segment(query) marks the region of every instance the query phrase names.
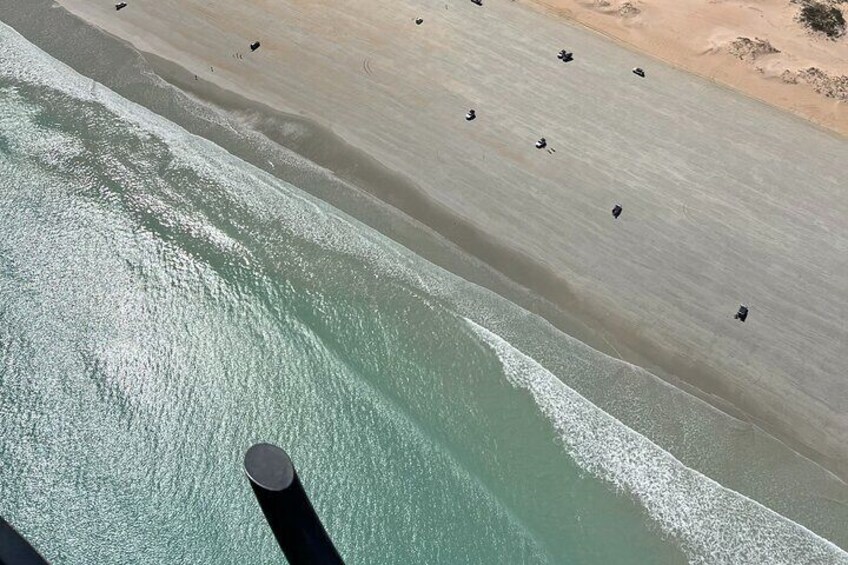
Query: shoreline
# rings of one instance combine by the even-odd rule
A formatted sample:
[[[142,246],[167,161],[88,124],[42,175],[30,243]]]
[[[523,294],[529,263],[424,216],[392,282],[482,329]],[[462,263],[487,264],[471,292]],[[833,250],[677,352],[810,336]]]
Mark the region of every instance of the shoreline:
[[[549,322],[553,327],[603,353],[649,371],[666,382],[692,395],[733,418],[754,425],[795,452],[814,462],[845,484],[845,478],[827,465],[827,459],[804,444],[797,443],[719,393],[720,386],[699,388],[693,381],[703,384],[721,379],[705,374],[692,375],[692,367],[686,369],[691,379],[686,381],[668,368],[676,363],[673,359],[662,365],[640,353],[614,329],[603,325],[597,312],[588,311],[568,290],[568,283],[552,272],[496,242],[487,241],[484,233],[471,224],[465,224],[436,202],[430,201],[422,190],[316,123],[278,111],[203,80],[191,81],[192,73],[173,62],[150,53],[142,53],[159,77],[198,100],[233,115],[242,116],[246,113],[250,126],[278,144],[325,168],[337,176],[454,245],[458,251],[482,262],[491,272],[480,278],[463,272],[461,276],[494,292]],[[274,123],[281,114],[285,116],[282,122],[299,121],[309,133],[306,140],[287,138]],[[340,144],[366,163],[364,175],[361,167],[337,166],[338,146],[325,153],[327,145]],[[408,240],[405,245],[429,260],[457,274],[457,269],[448,267],[422,249],[415,249]],[[519,293],[495,283],[492,277],[504,277],[508,284],[516,285]],[[535,299],[519,296],[523,291],[543,300],[544,304],[534,304]],[[387,191],[386,177],[392,180],[391,191]],[[643,351],[652,349],[651,344],[640,344]],[[564,304],[561,297],[564,288],[567,298]],[[315,138],[322,138],[322,143],[315,143]],[[384,232],[389,238],[398,235]]]
[[[203,80],[191,80],[193,74],[173,62],[150,53],[142,53],[156,74],[168,83],[205,104],[245,120],[248,125],[274,142],[324,168],[368,195],[453,245],[459,253],[479,261],[490,271],[480,277],[470,273],[460,273],[463,277],[498,294],[546,320],[557,329],[607,355],[643,368],[652,364],[616,337],[615,333],[598,322],[597,315],[587,311],[568,289],[568,283],[553,272],[497,242],[488,240],[484,232],[428,198],[426,193],[409,180],[388,169],[322,126],[304,118],[283,113]],[[738,420],[764,427],[750,415],[712,391],[699,389],[660,366],[655,366],[649,370],[671,384],[697,397]],[[404,245],[436,264],[458,275],[456,266],[449,268],[441,261],[406,240]],[[284,130],[293,120],[304,129],[296,137],[287,136]],[[515,290],[494,282],[493,277],[503,277]],[[398,234],[382,232],[394,240]],[[529,292],[530,299],[517,295]],[[532,304],[543,299],[543,304]]]
[[[429,216],[420,213],[422,207],[427,207],[427,201],[415,199],[414,191],[415,185],[411,183],[413,190],[399,196],[394,189],[402,184],[402,174],[390,179],[393,190],[381,194],[379,189],[375,190],[374,178],[368,183],[368,174],[383,174],[378,161],[374,160],[373,165],[365,175],[354,161],[333,171],[343,179],[351,181],[361,188],[370,189],[370,193],[406,214],[415,209],[420,215],[416,219],[468,252],[475,249],[479,252],[471,254],[505,276],[513,282],[537,293],[546,300],[551,299],[571,315],[573,321],[579,319],[586,323],[582,335],[579,329],[569,328],[568,333],[600,350],[608,352],[619,350],[625,351],[623,358],[629,361],[637,356],[632,351],[651,352],[652,347],[650,343],[640,342],[638,331],[634,332],[630,338],[622,338],[621,333],[628,332],[613,320],[612,327],[619,330],[618,335],[608,333],[612,330],[600,323],[608,312],[588,309],[580,298],[569,291],[569,283],[550,269],[546,271],[544,265],[537,264],[529,257],[521,255],[520,251],[505,249],[497,246],[499,242],[491,238],[483,231],[478,232],[473,224],[462,226],[457,224],[457,216],[451,217],[445,209],[439,209],[439,204],[433,200]],[[678,378],[670,375],[681,374],[687,375],[690,380],[699,383],[696,388],[698,397],[710,399],[713,405],[719,404],[719,408],[726,412],[732,412],[734,404],[722,406],[718,399],[722,397],[720,393],[721,375],[709,375],[699,372],[693,375],[692,371],[695,367],[689,366],[673,357],[667,358],[665,364],[650,360],[651,356],[654,360],[664,355],[659,351],[655,351],[646,358],[638,360],[635,364],[646,367],[679,387],[681,382]],[[827,457],[816,453],[814,449],[797,442],[793,442],[792,438],[775,432],[768,422],[759,420],[753,416],[747,416],[748,420],[754,422],[802,453],[824,464],[825,468],[830,468]],[[160,76],[184,89],[195,84],[179,79],[179,65],[171,62],[163,63],[164,59],[159,58],[158,63],[148,54],[148,60],[152,62]],[[316,157],[315,161],[320,165],[324,166],[320,152],[325,147],[321,144],[313,145],[311,157],[308,145],[299,146],[299,152],[308,158]],[[666,371],[656,371],[664,366],[684,368],[677,373]],[[218,97],[227,92],[216,85],[210,85],[219,90]],[[717,388],[710,392],[709,384],[715,380]],[[741,417],[748,412],[741,409],[734,416]],[[243,101],[235,103],[237,107],[244,102],[242,96],[231,94]],[[250,110],[255,112],[261,103],[256,102]],[[361,151],[357,158],[367,157],[368,153]],[[420,189],[420,198],[426,198],[426,191]],[[694,386],[692,382],[682,385],[684,389]],[[635,336],[636,347],[631,350],[630,346],[633,342]],[[199,79],[195,85],[200,87],[204,85]],[[192,74],[184,69],[182,70],[189,78]],[[263,134],[268,135],[268,131],[258,128]],[[612,337],[614,343],[607,342],[607,337]],[[215,103],[214,94],[208,102]],[[391,175],[390,167],[385,167]],[[454,231],[449,230],[452,223]],[[167,65],[174,65],[168,70]],[[504,257],[506,251],[511,252]],[[509,276],[511,268],[513,276]],[[208,89],[205,94],[211,94]]]

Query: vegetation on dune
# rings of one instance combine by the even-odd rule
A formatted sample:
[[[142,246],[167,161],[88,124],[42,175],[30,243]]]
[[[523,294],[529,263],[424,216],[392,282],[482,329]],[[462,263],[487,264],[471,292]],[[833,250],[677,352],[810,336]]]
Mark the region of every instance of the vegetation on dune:
[[[840,9],[836,7],[811,0],[803,5],[799,15],[799,19],[804,25],[817,32],[823,33],[832,39],[836,39],[844,34],[846,30],[846,23],[843,15]]]

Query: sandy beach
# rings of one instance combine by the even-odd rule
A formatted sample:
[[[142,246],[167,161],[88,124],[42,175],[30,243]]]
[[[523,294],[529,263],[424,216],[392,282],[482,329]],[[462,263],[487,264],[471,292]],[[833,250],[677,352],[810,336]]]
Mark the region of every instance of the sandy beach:
[[[671,2],[665,0],[530,0],[532,4],[552,14],[570,18],[607,36],[683,69],[740,91],[843,134],[848,134],[848,44],[843,37],[835,40],[807,28],[797,19],[803,3],[778,0],[728,0],[704,2],[689,0]]]
[[[206,83],[323,126],[394,175],[398,183],[358,184],[392,205],[436,230],[466,251],[581,319],[613,353],[673,380],[680,379],[724,407],[728,405],[845,478],[848,474],[848,396],[843,378],[848,344],[848,241],[840,166],[848,155],[844,138],[637,53],[522,3],[491,1],[480,7],[468,2],[386,4],[370,0],[351,4],[312,2],[136,1],[118,13],[110,3],[64,0],[59,4],[97,26],[170,63],[157,65],[165,77],[203,97]],[[826,125],[845,124],[844,107],[803,86],[755,78],[765,91],[789,95],[806,109],[815,99],[833,110],[813,118]],[[740,302],[752,307],[745,325],[732,320]],[[575,60],[565,65],[555,55],[563,47],[575,52]],[[732,54],[699,54],[699,61],[726,60]],[[615,202],[625,210],[617,222],[609,214]],[[646,68],[645,80],[630,74],[635,65]],[[321,147],[303,146],[302,153],[320,155]],[[342,173],[361,181],[350,162]],[[478,111],[473,123],[463,119],[469,107]],[[548,139],[545,151],[533,147],[539,137]],[[326,155],[323,165],[334,170],[333,155]],[[251,54],[249,44],[258,39],[262,48]]]

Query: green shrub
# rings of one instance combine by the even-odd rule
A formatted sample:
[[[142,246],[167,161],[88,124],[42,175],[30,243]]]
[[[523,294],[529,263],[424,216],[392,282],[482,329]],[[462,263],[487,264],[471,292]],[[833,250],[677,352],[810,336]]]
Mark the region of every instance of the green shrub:
[[[820,3],[815,1],[812,1],[805,4],[801,9],[799,17],[800,21],[813,30],[825,34],[832,39],[839,37],[845,33],[846,23],[842,13],[838,8]]]

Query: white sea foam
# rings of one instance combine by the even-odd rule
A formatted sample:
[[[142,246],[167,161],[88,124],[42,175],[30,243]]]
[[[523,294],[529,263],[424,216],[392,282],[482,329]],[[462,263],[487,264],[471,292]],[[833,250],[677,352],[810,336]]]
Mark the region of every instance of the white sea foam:
[[[609,483],[617,490],[635,499],[664,532],[676,538],[692,564],[758,564],[815,565],[848,563],[848,553],[795,522],[687,467],[663,449],[603,411],[566,385],[538,363],[495,334],[466,318],[469,328],[498,355],[506,377],[513,386],[529,391],[545,416],[550,420],[568,453],[582,469]]]

